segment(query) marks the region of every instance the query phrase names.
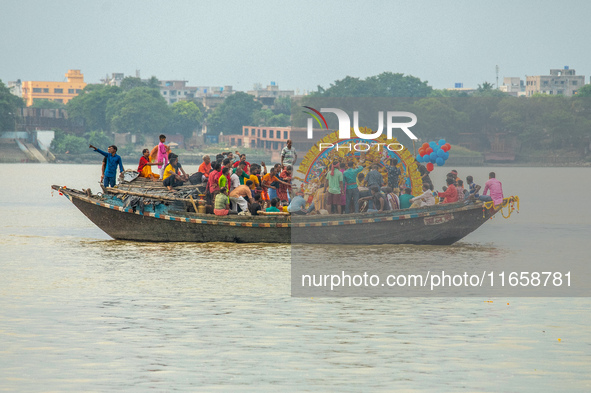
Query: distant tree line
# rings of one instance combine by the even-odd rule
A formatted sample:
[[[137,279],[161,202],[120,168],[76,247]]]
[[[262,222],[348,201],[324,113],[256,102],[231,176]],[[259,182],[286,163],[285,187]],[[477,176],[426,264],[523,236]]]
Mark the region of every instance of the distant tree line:
[[[420,121],[412,129],[423,141],[444,138],[452,143],[460,143],[464,133],[484,137],[501,132],[515,136],[528,148],[539,150],[562,148],[571,149],[588,143],[591,136],[591,85],[582,86],[575,97],[551,96],[538,93],[532,97],[514,97],[495,89],[491,83],[485,82],[471,95],[458,91],[433,89],[427,82],[413,76],[399,73],[386,72],[365,79],[349,77],[336,81],[326,88],[319,86],[316,91],[303,98],[300,104],[314,106],[315,100],[327,98],[348,100],[354,106],[361,102],[373,105],[376,101],[359,101],[358,98],[387,98],[399,103],[395,109],[414,112]],[[146,82],[138,78],[128,77],[122,81],[121,87],[101,85],[88,85],[80,94],[65,105],[70,118],[84,119],[85,132],[82,137],[58,133],[54,147],[58,152],[75,151],[74,144],[85,145],[90,141],[95,145],[103,146],[109,142],[108,134],[112,132],[130,132],[140,136],[156,136],[161,133],[181,134],[188,138],[205,123],[209,134],[241,134],[243,126],[284,126],[305,124],[306,116],[300,108],[291,108],[291,98],[277,98],[273,109],[263,109],[262,104],[249,94],[238,92],[226,98],[224,102],[213,110],[207,111],[199,101],[179,101],[169,106],[159,92],[159,81],[154,76]],[[11,94],[6,86],[0,81],[0,130],[14,130],[18,110],[24,105],[22,99]],[[359,126],[377,127],[375,107],[365,111],[356,106],[360,114]],[[36,107],[61,108],[63,104],[42,101],[34,103]],[[333,117],[327,116],[330,128],[338,128]]]
[[[362,79],[349,77],[336,81],[326,89],[320,86],[316,91],[302,100],[300,104],[310,106],[321,105],[322,99],[329,97],[340,103],[339,108],[349,108],[348,113],[356,109],[359,113],[359,125],[377,129],[377,110],[399,110],[413,112],[419,120],[411,130],[423,140],[436,140],[444,138],[452,143],[459,143],[466,133],[485,139],[490,135],[501,133],[517,137],[526,150],[574,149],[589,141],[591,137],[591,85],[582,86],[575,97],[537,94],[532,97],[514,97],[494,88],[491,83],[485,82],[471,95],[459,91],[434,89],[416,77],[386,72],[379,75]],[[308,116],[295,107],[291,118],[294,125],[303,126]],[[336,116],[327,115],[330,129],[337,129]],[[389,108],[381,108],[384,102],[388,102]],[[390,107],[395,102],[395,108]]]

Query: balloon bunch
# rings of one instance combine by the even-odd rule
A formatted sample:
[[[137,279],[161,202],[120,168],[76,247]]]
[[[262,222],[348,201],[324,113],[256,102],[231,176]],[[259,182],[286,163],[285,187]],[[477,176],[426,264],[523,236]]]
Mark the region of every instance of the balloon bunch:
[[[434,141],[423,144],[419,149],[419,153],[416,158],[417,162],[426,163],[426,169],[429,171],[433,171],[435,162],[439,166],[443,166],[445,162],[449,156],[449,150],[451,149],[451,145],[441,138],[438,143]]]

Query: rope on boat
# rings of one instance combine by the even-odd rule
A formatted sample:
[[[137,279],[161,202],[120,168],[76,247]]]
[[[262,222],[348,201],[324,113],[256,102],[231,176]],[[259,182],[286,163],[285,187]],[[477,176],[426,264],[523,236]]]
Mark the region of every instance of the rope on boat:
[[[494,201],[483,202],[483,218],[485,218],[485,214],[486,210],[491,209],[500,208],[501,213],[503,218],[507,219],[511,216],[512,212],[516,210],[519,214],[519,196],[512,196],[504,199],[500,206],[495,206]],[[507,214],[506,216],[503,209],[508,206]],[[493,218],[491,215],[491,219]]]

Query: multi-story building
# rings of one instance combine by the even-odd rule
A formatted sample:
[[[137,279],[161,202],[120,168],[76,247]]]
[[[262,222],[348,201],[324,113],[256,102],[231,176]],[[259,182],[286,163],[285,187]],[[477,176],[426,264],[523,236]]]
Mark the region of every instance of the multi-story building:
[[[534,76],[527,76],[525,89],[527,97],[529,97],[536,93],[555,95],[572,96],[576,94],[579,88],[585,84],[585,77],[581,75],[576,75],[575,70],[565,66],[564,69],[550,69],[550,75]]]
[[[307,138],[307,128],[280,127],[266,126],[243,126],[242,135],[219,135],[219,142],[226,143],[232,146],[243,147],[263,150],[271,154],[272,159],[276,161],[280,159],[279,154],[289,138],[293,141],[293,145],[300,154],[300,159],[315,144],[314,140]],[[335,130],[318,130],[314,130],[315,136],[324,137]]]
[[[524,94],[525,90],[525,86],[523,81],[518,77],[503,77],[503,85],[499,87],[499,90],[516,97]]]
[[[116,86],[120,87],[122,82],[124,78],[124,73],[112,73],[110,78],[107,73],[105,79],[101,79],[101,82],[106,85],[112,86]]]
[[[60,82],[32,81],[26,81],[22,82],[22,96],[27,106],[31,106],[35,100],[42,100],[44,99],[64,103],[64,104],[79,94],[86,85],[83,75],[79,70],[70,70],[65,75],[68,81]]]
[[[203,86],[187,86],[188,81],[180,80],[166,80],[161,82],[160,90],[161,94],[165,99],[169,105],[178,101],[187,100],[200,99],[206,108],[213,108],[221,103],[225,98],[234,93],[232,86],[217,87]]]
[[[11,94],[15,95],[19,97],[22,97],[22,83],[20,79],[16,80],[18,81],[14,81],[8,82],[7,86]]]
[[[279,90],[278,86],[274,81],[264,89],[260,88],[260,86],[255,86],[255,90],[247,91],[247,93],[254,96],[256,100],[262,103],[264,108],[269,108],[274,109],[274,104],[276,99],[282,97],[292,97],[295,95],[293,90]]]

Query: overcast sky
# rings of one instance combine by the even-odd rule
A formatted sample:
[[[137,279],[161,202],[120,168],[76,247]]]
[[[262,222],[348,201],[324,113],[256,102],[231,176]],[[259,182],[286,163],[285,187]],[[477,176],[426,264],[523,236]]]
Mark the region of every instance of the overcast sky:
[[[51,1],[3,0],[0,6],[0,77],[4,82],[20,80],[62,81],[68,69],[81,69],[87,83],[96,83],[107,74],[119,72],[132,76],[139,69],[143,78],[184,79],[192,86],[216,86],[231,85],[238,90],[250,90],[255,82],[265,86],[273,80],[283,89],[315,90],[317,85],[327,87],[333,82],[346,76],[365,77],[388,71],[415,75],[436,88],[453,87],[455,82],[463,82],[465,87],[472,87],[485,81],[495,83],[495,65],[500,66],[499,81],[505,76],[545,75],[552,68],[572,67],[589,82],[591,72],[590,23],[591,2],[585,1],[414,1],[293,1],[288,3],[277,1],[131,1],[127,0]]]

